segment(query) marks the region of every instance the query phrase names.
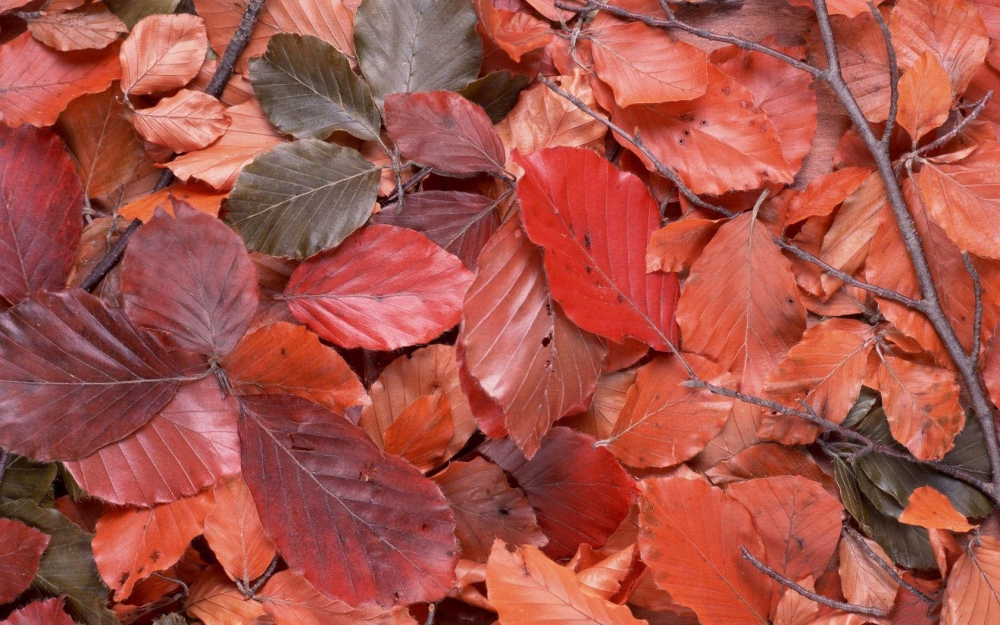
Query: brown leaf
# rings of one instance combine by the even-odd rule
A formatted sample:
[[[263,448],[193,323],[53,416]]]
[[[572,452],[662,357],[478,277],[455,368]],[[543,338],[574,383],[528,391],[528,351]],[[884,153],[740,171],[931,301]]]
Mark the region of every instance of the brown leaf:
[[[266,614],[261,602],[244,597],[235,584],[227,578],[221,567],[214,566],[204,570],[191,586],[185,604],[185,612],[195,618],[199,619],[206,625],[252,625],[256,618]]]
[[[862,549],[857,539],[850,535],[845,535],[839,545],[840,565],[839,571],[844,595],[849,603],[874,608],[888,612],[892,607],[900,584],[883,569]],[[892,560],[878,544],[871,540],[862,537],[868,547],[886,563],[891,564]]]
[[[989,536],[983,536],[969,546],[969,551],[962,554],[949,576],[943,602],[944,607],[941,617],[941,625],[970,625],[994,621],[1000,614],[1000,597],[995,590],[1000,584],[1000,540]]]
[[[955,532],[968,532],[974,528],[961,513],[956,510],[948,497],[930,486],[922,486],[912,491],[907,505],[899,517],[899,522],[931,529],[943,529]]]
[[[119,35],[128,32],[128,27],[103,4],[92,4],[77,12],[57,13],[51,10],[39,11],[37,15],[27,20],[27,27],[35,39],[57,50],[66,51],[89,49],[100,49],[106,47],[118,39]]]
[[[811,625],[815,623],[815,618],[819,610],[819,604],[807,598],[788,587],[784,591],[776,609],[774,625]],[[807,590],[814,591],[814,582],[811,576],[797,582]]]
[[[591,401],[591,405],[586,411],[563,420],[563,424],[592,436],[596,439],[601,440],[608,438],[613,430],[627,399],[627,393],[636,381],[636,372],[628,370],[602,374],[598,380],[598,384]]]
[[[626,606],[620,606],[588,593],[573,571],[554,562],[533,546],[522,546],[511,552],[502,540],[498,539],[493,546],[487,566],[486,582],[490,600],[503,623],[522,625],[540,625],[551,622],[611,625],[643,625],[647,622],[635,619]],[[533,607],[529,610],[525,609],[526,604]]]
[[[898,122],[909,134],[915,144],[927,133],[942,125],[948,118],[952,104],[952,93],[949,78],[932,52],[926,50],[903,75],[899,82],[899,103]]]
[[[884,38],[880,28],[866,8],[851,19],[840,17],[832,17],[831,22],[843,76],[847,85],[868,121],[875,123],[885,121],[888,115],[890,102],[890,90],[889,63]]]
[[[441,489],[448,500],[456,520],[456,534],[462,550],[463,557],[480,562],[486,562],[495,539],[519,545],[544,546],[548,541],[538,524],[535,513],[521,489],[510,487],[502,468],[479,457],[467,462],[453,462],[443,471],[432,478]]]

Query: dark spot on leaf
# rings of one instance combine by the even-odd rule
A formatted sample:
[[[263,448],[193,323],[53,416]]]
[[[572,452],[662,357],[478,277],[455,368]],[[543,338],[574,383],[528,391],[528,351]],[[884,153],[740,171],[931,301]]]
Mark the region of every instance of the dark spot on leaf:
[[[507,507],[503,506],[498,509],[498,513],[503,516],[507,516],[511,513]]]
[[[157,562],[161,556],[161,553],[157,550],[155,550],[149,554],[149,557],[152,562]]]
[[[280,348],[280,354],[283,358],[286,355],[286,351],[284,347]]]
[[[591,247],[591,237],[589,232],[586,232],[583,239],[583,244],[585,248],[589,250]]]
[[[552,331],[550,331],[546,336],[542,338],[541,343],[543,347],[548,347],[552,341],[553,335]]]

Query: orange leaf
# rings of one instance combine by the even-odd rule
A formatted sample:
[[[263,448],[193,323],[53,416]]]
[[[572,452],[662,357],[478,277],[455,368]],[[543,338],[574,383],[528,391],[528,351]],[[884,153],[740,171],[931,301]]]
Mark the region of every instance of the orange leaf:
[[[996,166],[1000,155],[1000,142],[984,141],[970,156],[957,163],[938,165],[929,162],[921,171],[916,179],[927,203],[927,208],[937,222],[960,248],[987,258],[1000,258],[1000,247],[996,243],[1000,238],[1000,169]]]
[[[871,607],[888,612],[892,607],[900,584],[867,554],[852,535],[844,535],[839,548],[840,564],[839,573],[844,595],[850,603],[867,607]],[[886,563],[892,563],[891,559],[879,545],[873,541],[862,537],[868,547]]]
[[[818,577],[824,570],[835,550],[840,537],[843,506],[818,483],[799,476],[778,476],[742,482],[729,486],[726,493],[744,506],[751,515],[764,543],[765,561],[770,567],[786,577],[796,581],[807,576]]]
[[[970,544],[968,552],[962,554],[948,578],[946,590],[943,600],[942,625],[970,625],[996,622],[1000,614],[1000,596],[996,590],[1000,585],[1000,540],[990,536],[982,536]]]
[[[522,546],[511,552],[499,538],[493,546],[487,566],[486,582],[490,600],[504,625],[539,625],[555,622],[580,624],[623,625],[644,625],[647,621],[635,619],[627,607],[618,605],[588,593],[573,571],[554,562],[533,546]]]
[[[713,52],[711,58],[715,66],[749,89],[753,96],[753,106],[763,111],[776,130],[781,142],[781,150],[792,171],[798,171],[812,146],[817,127],[817,98],[812,86],[812,76],[768,55],[758,52],[750,52],[734,45]],[[785,47],[778,44],[776,37],[769,37],[760,42],[795,58],[806,58],[805,46]]]
[[[991,43],[983,20],[974,4],[965,0],[900,0],[893,9],[890,22],[891,37],[901,69],[909,70],[925,52],[933,53],[949,77],[953,93],[961,93],[968,85],[976,71],[985,59]]]
[[[148,140],[167,147],[178,153],[187,152],[203,148],[221,136],[230,125],[231,120],[225,109],[218,100],[202,92],[183,89],[173,96],[163,99],[153,107],[135,111],[134,121],[136,130]]]
[[[886,414],[893,437],[908,448],[920,460],[939,460],[954,446],[954,439],[965,425],[965,412],[959,402],[960,390],[956,374],[951,370],[916,363],[884,354],[878,374],[879,389],[882,394]]]
[[[931,529],[943,529],[955,532],[967,532],[975,528],[968,523],[967,519],[955,509],[948,497],[936,490],[930,486],[922,486],[912,491],[907,505],[899,517],[899,522]]]
[[[405,408],[422,396],[434,394],[438,390],[447,396],[451,409],[454,432],[448,448],[449,456],[457,453],[476,429],[476,423],[469,408],[469,401],[460,387],[454,346],[435,344],[417,350],[409,354],[398,358],[385,368],[370,389],[372,403],[363,409],[359,424],[379,447],[384,447],[383,434],[399,416]]]
[[[585,411],[564,420],[564,424],[590,435],[599,440],[608,438],[611,434],[625,404],[628,391],[636,381],[636,371],[627,370],[604,374],[600,377],[589,408]]]
[[[80,11],[64,13],[57,13],[48,8],[27,20],[27,28],[37,40],[57,50],[64,51],[104,48],[117,40],[120,34],[128,32],[128,27],[103,4],[90,4]]]
[[[468,462],[453,462],[443,471],[432,478],[441,489],[447,499],[456,519],[456,534],[462,549],[463,557],[480,562],[486,562],[494,541],[498,539],[520,545],[544,546],[548,542],[539,526],[533,509],[521,490],[510,486],[502,469],[496,465],[478,457]]]
[[[815,623],[815,618],[819,609],[819,604],[801,595],[788,587],[784,591],[776,609],[774,625],[811,625]],[[797,582],[807,590],[814,591],[814,582],[811,576]]]
[[[915,145],[927,133],[942,125],[948,118],[952,103],[951,85],[947,75],[932,52],[926,50],[900,78],[899,85],[899,103],[898,120],[900,124],[910,135]]]
[[[185,611],[193,617],[199,619],[206,625],[249,625],[266,613],[260,601],[245,598],[233,582],[227,578],[221,567],[214,566],[205,570],[191,586],[185,604]]]
[[[29,33],[25,32],[0,47],[0,122],[13,127],[28,123],[38,127],[51,125],[72,100],[84,94],[101,92],[121,75],[117,44],[98,51],[88,50],[65,53],[57,52],[35,41]]]
[[[862,385],[869,355],[874,345],[873,337],[868,337],[873,327],[852,320],[830,319],[807,329],[800,342],[791,348],[785,360],[772,370],[765,379],[764,390],[767,396],[791,408],[799,409],[801,400],[817,413],[836,423],[842,422],[856,401]],[[788,444],[811,444],[820,432],[819,427],[797,417],[766,413],[762,418],[760,436]]]
[[[834,267],[849,274],[853,274],[864,265],[871,246],[871,239],[875,234],[881,209],[887,206],[887,198],[884,185],[878,173],[872,173],[856,191],[844,201],[842,206],[836,213],[832,224],[823,237],[822,244],[819,254],[820,258]],[[829,295],[843,284],[839,280],[823,273],[821,280],[823,291]]]
[[[276,548],[263,529],[251,494],[241,476],[237,475],[219,482],[214,489],[215,507],[205,519],[204,526],[205,539],[230,578],[248,585],[265,573],[276,553]]]
[[[697,455],[721,429],[732,409],[733,401],[704,389],[692,389],[682,385],[690,378],[677,356],[658,358],[639,369],[635,385],[629,389],[625,404],[610,436],[604,443],[624,464],[637,467],[665,467],[675,465]],[[694,354],[684,354],[684,358],[703,381],[722,386],[730,386],[732,378],[712,362]]]
[[[866,5],[865,10],[852,19],[834,16],[831,20],[843,77],[868,121],[875,123],[886,120],[889,112],[890,94],[889,61],[882,31],[868,11]]]
[[[122,47],[120,55],[122,67],[122,91],[128,96],[163,92],[183,86],[195,77],[204,61],[208,46],[204,20],[198,16],[186,14],[172,15],[152,15],[141,20],[134,28]]]
[[[233,351],[224,356],[221,362],[237,393],[248,395],[275,393],[291,393],[319,403],[339,414],[346,415],[348,411],[369,405],[370,401],[360,381],[337,351],[321,343],[318,337],[303,326],[284,322],[278,322],[261,328],[243,337]]]
[[[526,12],[516,12],[496,7],[492,0],[472,0],[476,10],[480,17],[482,27],[493,42],[516,62],[520,62],[523,56],[532,51],[545,46],[552,40],[554,34],[549,24]]]
[[[707,476],[717,485],[723,485],[746,479],[761,478],[783,475],[799,475],[814,481],[828,484],[828,491],[836,492],[836,487],[832,485],[832,479],[824,473],[812,457],[798,448],[770,443],[763,443],[748,448],[706,472]]]
[[[829,0],[826,4],[828,12],[832,15],[843,15],[849,17],[855,17],[859,15],[869,13],[869,2],[866,0]],[[789,4],[793,6],[814,8],[814,4],[813,0],[787,0]],[[886,0],[873,0],[876,7]]]
[[[857,167],[848,167],[832,173],[814,178],[805,189],[791,200],[786,218],[788,223],[792,224],[813,216],[824,216],[829,214],[840,204],[853,194],[872,173],[870,169]]]
[[[256,99],[227,109],[232,122],[223,136],[204,149],[182,155],[167,165],[183,182],[194,178],[205,182],[219,190],[231,189],[241,169],[258,155],[283,142],[285,138],[270,124]]]
[[[687,217],[671,223],[653,232],[650,237],[646,253],[646,272],[656,271],[677,272],[690,267],[698,258],[722,225],[722,220],[712,220],[695,217]]]
[[[284,570],[271,577],[256,596],[276,623],[284,625],[416,625],[416,621],[411,617],[405,609],[388,611],[375,606],[355,609],[343,602],[325,596],[304,578],[289,570]]]
[[[784,157],[778,135],[765,114],[753,108],[753,93],[719,70],[710,66],[708,90],[704,95],[689,101],[623,108],[617,105],[606,87],[595,85],[595,94],[600,105],[611,112],[611,120],[621,128],[637,130],[649,150],[662,162],[674,168],[684,183],[696,193],[722,194],[732,190],[755,189],[767,183],[791,183],[792,169]],[[650,169],[645,157],[632,144],[622,143],[637,154]]]
[[[186,185],[178,183],[123,206],[118,211],[119,218],[129,221],[136,218],[148,223],[153,217],[157,209],[163,210],[174,217],[173,206],[175,201],[185,203],[196,209],[213,217],[217,217],[223,200],[227,197],[228,193],[219,193],[197,185]]]
[[[593,46],[593,55],[597,75],[612,88],[617,103],[623,107],[635,104],[649,104],[692,99],[704,95],[708,87],[708,64],[705,52],[662,31],[637,22],[623,23],[605,20],[598,27],[596,19],[594,26],[588,30]]]
[[[745,213],[725,224],[692,267],[678,306],[678,317],[685,348],[713,360],[741,380],[741,391],[749,393],[759,392],[765,376],[799,340],[805,327],[806,312],[799,300],[793,274],[766,227],[755,219],[755,214]]]
[[[606,555],[594,551],[588,544],[582,544],[577,554],[568,566],[576,570],[578,579],[589,593],[610,600],[617,595],[622,588],[622,584],[628,580],[628,576],[633,573],[637,567],[644,568],[639,562],[637,543],[633,543],[618,551]],[[599,559],[582,567],[578,561],[583,557]]]
[[[544,271],[542,250],[532,243],[522,229],[520,217],[514,216],[501,226],[484,247],[477,273],[466,295],[463,310],[462,344],[466,366],[486,394],[498,403],[507,415],[506,427],[528,458],[538,451],[540,439],[560,417],[586,409],[588,401],[595,389],[606,349],[602,340],[571,323],[562,308],[553,301]]]
[[[702,625],[767,625],[774,583],[741,556],[741,545],[756,557],[763,558],[764,548],[749,514],[742,505],[726,497],[722,491],[698,479],[671,477],[647,479],[639,484],[642,493],[639,544],[643,561],[652,569],[656,582],[679,602],[695,611]]]
[[[214,492],[207,490],[198,495],[147,509],[123,508],[108,508],[97,523],[96,533],[92,543],[97,568],[105,582],[115,591],[114,597],[117,602],[129,596],[135,583],[155,572],[165,570],[177,562],[192,539],[202,533],[205,519],[214,506]]]
[[[432,395],[426,395],[419,398],[403,410],[392,424],[383,434],[384,450],[388,453],[401,456],[420,470],[425,472],[438,466],[446,459],[447,446],[454,432],[451,416],[450,402],[443,393],[438,392]]]

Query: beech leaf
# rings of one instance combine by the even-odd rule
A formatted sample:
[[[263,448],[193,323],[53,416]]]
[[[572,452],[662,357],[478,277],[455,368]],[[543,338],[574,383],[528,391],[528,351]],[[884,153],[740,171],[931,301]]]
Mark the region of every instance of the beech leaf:
[[[216,99],[204,93],[182,88],[177,94],[161,100],[154,106],[136,111],[134,121],[136,130],[147,140],[168,147],[175,152],[182,153],[204,148],[224,134],[232,122],[223,105]]]
[[[261,521],[293,571],[304,576],[323,593],[358,607],[377,603],[383,607],[444,598],[453,582],[457,550],[454,517],[439,489],[404,460],[383,454],[355,425],[317,405],[297,397],[261,395],[244,399],[240,430],[244,477],[257,504]],[[312,536],[314,540],[302,541],[302,536]]]
[[[388,350],[429,341],[457,323],[461,315],[461,301],[473,277],[459,260],[416,232],[392,226],[372,225],[358,232],[337,248],[310,258],[301,264],[292,275],[284,295],[293,315],[323,338],[342,347]]]
[[[133,326],[124,314],[81,290],[72,290],[56,294],[40,291],[0,317],[0,448],[41,460],[65,459],[74,460],[87,456],[103,446],[126,437],[149,421],[175,394],[180,374],[176,364],[155,337]]]
[[[276,554],[276,548],[265,532],[249,489],[240,474],[219,482],[214,489],[214,509],[205,517],[204,528],[205,539],[231,579],[248,584],[264,574]]]
[[[899,516],[900,522],[932,529],[943,529],[955,532],[967,532],[974,529],[962,514],[957,511],[946,496],[930,486],[921,486],[911,493],[908,505]]]
[[[976,623],[988,622],[1000,613],[1000,598],[995,591],[1000,581],[1000,540],[991,536],[981,536],[979,540],[969,546],[969,552],[963,552],[954,565],[948,579],[944,597],[941,621],[944,625],[972,625]]]
[[[418,625],[404,608],[388,612],[375,606],[356,609],[341,601],[325,596],[304,578],[288,570],[274,574],[267,582],[257,596],[276,623],[287,623],[291,625],[349,625],[360,624],[383,625]]]
[[[102,49],[118,39],[120,34],[128,32],[126,25],[102,4],[91,4],[78,11],[62,13],[51,11],[41,11],[27,20],[27,26],[33,37],[43,43],[57,50],[66,51],[89,49]]]
[[[476,78],[482,61],[482,45],[475,29],[477,16],[469,0],[404,0],[390,4],[376,0],[363,0],[357,10],[354,36],[359,65],[379,105],[388,94],[460,89]]]
[[[452,437],[454,430],[449,402],[446,395],[438,393],[421,397],[404,409],[393,423],[383,434],[384,451],[389,454],[398,455],[424,473],[441,465],[445,458],[448,444]]]
[[[75,621],[63,611],[63,598],[52,598],[46,600],[36,601],[11,613],[9,617],[0,623],[0,625],[37,625],[41,623],[48,625],[75,625]]]
[[[335,131],[342,130],[364,140],[378,140],[381,120],[368,86],[351,68],[349,59],[333,46],[316,37],[279,34],[270,38],[264,55],[250,61],[250,78],[254,91],[270,120],[281,130],[298,138],[325,139]]]
[[[34,528],[15,520],[0,518],[0,556],[4,563],[4,568],[0,572],[0,602],[8,603],[16,599],[19,594],[28,588],[38,570],[42,554],[50,541],[50,537]]]
[[[374,205],[380,172],[376,166],[362,158],[358,152],[314,139],[303,139],[292,143],[279,145],[269,152],[258,157],[240,173],[228,202],[228,219],[242,236],[251,250],[277,256],[304,258],[337,246],[368,219]]]
[[[121,49],[122,79],[121,87],[126,96],[133,94],[137,95],[163,92],[183,86],[193,79],[204,61],[208,48],[208,43],[204,20],[196,15],[181,14],[177,15],[152,15],[142,20],[135,26]]]

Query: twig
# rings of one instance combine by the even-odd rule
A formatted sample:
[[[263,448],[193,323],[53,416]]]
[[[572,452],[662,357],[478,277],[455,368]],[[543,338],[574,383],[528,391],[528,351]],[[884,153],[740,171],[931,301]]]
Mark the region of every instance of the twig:
[[[945,145],[960,133],[983,112],[986,106],[991,100],[994,92],[990,90],[981,98],[971,105],[971,110],[967,116],[956,124],[951,130],[924,146],[904,154],[900,161],[905,162]]]
[[[79,287],[88,292],[92,292],[101,281],[114,266],[123,256],[129,241],[143,223],[140,219],[136,218],[129,225],[119,238],[101,258]]]
[[[856,541],[867,556],[909,592],[922,601],[929,604],[935,604],[936,602],[933,598],[927,595],[901,577],[893,566],[883,560],[868,544],[864,537],[850,526],[844,525],[842,530]]]
[[[256,599],[256,594],[265,583],[269,580],[279,561],[279,556],[275,555],[265,572],[251,585],[248,580],[236,580],[236,585],[239,591],[248,599]]]
[[[819,28],[829,65],[823,76],[845,108],[859,134],[875,161],[877,170],[882,178],[889,203],[913,266],[923,298],[923,305],[919,310],[925,315],[944,345],[965,385],[973,411],[981,425],[992,474],[991,487],[985,492],[994,503],[1000,503],[1000,445],[990,403],[974,362],[965,351],[941,304],[920,235],[904,199],[889,153],[888,146],[877,138],[867,121],[856,99],[849,89],[842,74],[829,15],[825,0],[814,0]]]
[[[621,7],[594,0],[589,0],[584,6],[570,5],[565,4],[559,0],[555,0],[555,6],[564,10],[581,13],[599,9],[616,16],[643,23],[654,28],[665,29],[677,29],[708,40],[735,45],[743,49],[759,52],[773,57],[786,63],[799,70],[818,76],[823,70],[788,55],[770,47],[729,34],[725,35],[691,25],[668,15],[668,19],[658,19],[648,15],[628,10]]]
[[[11,460],[12,454],[8,451],[4,450],[0,450],[0,485],[2,485],[3,480]]]
[[[433,172],[433,168],[429,166],[424,166],[406,181],[402,184],[402,191],[405,193],[414,187],[431,173]],[[386,205],[392,202],[396,197],[400,189],[396,188],[386,200]]]
[[[428,605],[428,615],[425,621],[424,625],[434,625],[436,613],[437,603],[432,603]]]
[[[182,592],[183,596],[188,596],[190,593],[188,585],[180,579],[168,576],[160,572],[154,572],[153,575],[168,581],[178,584],[182,588]]]
[[[980,276],[972,262],[968,252],[963,252],[962,255],[966,269],[972,279],[973,285],[975,307],[973,333],[973,344],[969,356],[977,370],[981,344],[981,339],[983,312],[982,288]]]
[[[897,57],[891,38],[891,32],[881,13],[874,3],[869,0],[868,5],[871,13],[882,34],[887,53],[890,83],[890,105],[885,127],[882,138],[882,143],[886,145],[890,144],[898,113],[899,85],[899,69]]]
[[[743,556],[760,571],[780,584],[794,591],[800,595],[817,603],[839,610],[876,617],[886,617],[888,613],[877,608],[858,605],[834,600],[809,590],[780,574],[753,556],[742,544],[740,550]]]
[[[236,61],[246,48],[259,15],[266,0],[250,0],[240,22],[204,92],[214,98],[218,98],[222,93],[233,71]],[[172,184],[175,178],[171,170],[165,169],[154,188],[154,192],[161,190]]]

